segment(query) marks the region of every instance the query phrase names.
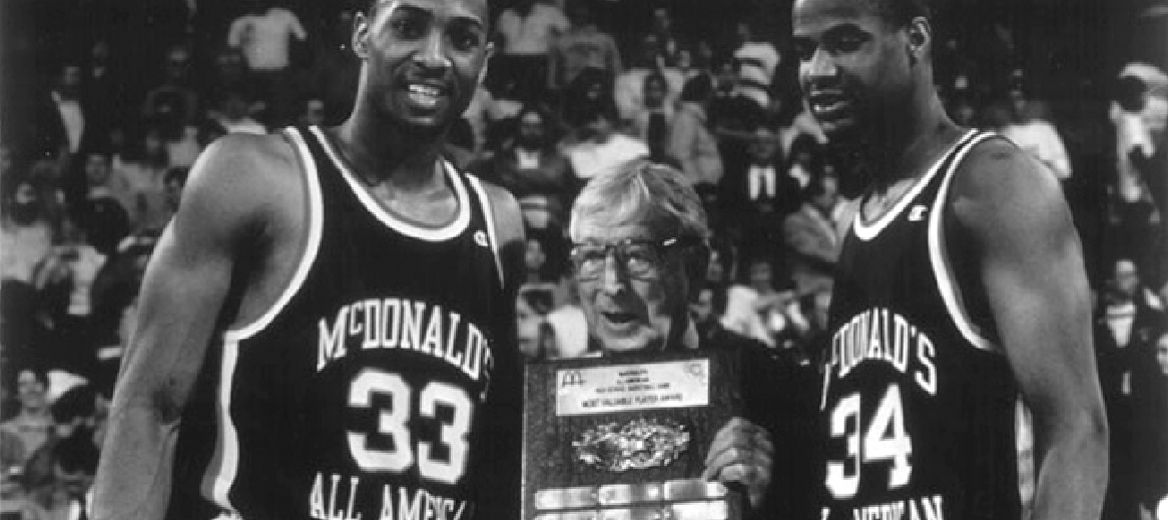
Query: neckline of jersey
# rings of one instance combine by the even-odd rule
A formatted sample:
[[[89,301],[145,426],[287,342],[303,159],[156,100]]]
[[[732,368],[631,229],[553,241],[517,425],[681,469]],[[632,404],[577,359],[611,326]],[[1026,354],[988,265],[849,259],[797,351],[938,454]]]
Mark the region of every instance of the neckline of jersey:
[[[899,197],[893,207],[873,221],[867,222],[863,216],[863,198],[859,199],[853,220],[853,228],[857,236],[863,240],[870,240],[875,237],[897,218],[910,203],[915,200],[920,193],[934,178],[942,165],[962,146],[973,138],[977,134],[977,130],[970,129],[957,140],[932,164],[927,172],[916,180],[912,186]]]
[[[458,208],[455,216],[449,223],[433,227],[416,223],[392,212],[379,203],[363,186],[346,161],[342,158],[332,142],[318,126],[311,126],[310,130],[320,142],[326,154],[343,177],[350,189],[369,213],[390,229],[416,239],[435,242],[452,239],[460,234],[468,227],[470,219],[469,197],[465,186],[448,161],[440,158],[440,163],[454,192]]]

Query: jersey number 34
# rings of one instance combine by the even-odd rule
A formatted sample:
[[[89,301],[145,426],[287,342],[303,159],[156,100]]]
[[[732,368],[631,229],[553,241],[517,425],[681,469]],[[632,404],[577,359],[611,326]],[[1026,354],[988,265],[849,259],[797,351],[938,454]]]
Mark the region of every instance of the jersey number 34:
[[[403,473],[416,463],[421,476],[426,479],[453,485],[462,477],[466,466],[468,450],[467,434],[470,426],[473,404],[466,391],[459,387],[439,381],[430,381],[417,396],[418,414],[424,418],[436,419],[439,404],[449,407],[454,411],[449,420],[441,422],[440,440],[449,455],[443,460],[434,456],[435,443],[418,440],[415,448],[407,422],[412,418],[413,390],[398,374],[374,369],[364,369],[352,381],[348,395],[348,406],[355,408],[369,408],[373,406],[373,395],[380,395],[389,398],[389,406],[378,410],[376,435],[390,438],[393,448],[381,449],[371,447],[368,441],[371,434],[347,431],[348,446],[354,460],[363,471],[374,473]]]
[[[833,439],[844,438],[847,453],[843,460],[828,460],[826,467],[826,487],[836,499],[846,499],[854,497],[859,489],[862,465],[885,461],[889,461],[888,488],[893,489],[903,486],[909,482],[912,472],[910,457],[912,450],[912,442],[904,427],[904,415],[899,385],[891,384],[883,395],[869,424],[861,424],[861,394],[852,393],[840,399],[831,413],[830,420],[831,435]]]

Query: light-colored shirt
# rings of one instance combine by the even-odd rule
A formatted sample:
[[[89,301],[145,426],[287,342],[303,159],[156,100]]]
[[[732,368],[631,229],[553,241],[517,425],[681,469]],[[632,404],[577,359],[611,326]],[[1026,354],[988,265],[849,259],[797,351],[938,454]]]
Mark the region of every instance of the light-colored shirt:
[[[779,63],[780,56],[774,46],[766,42],[747,42],[734,52],[734,56],[740,63],[739,74],[739,91],[745,96],[755,101],[763,108],[770,106],[770,97],[769,90],[775,70]]]
[[[582,179],[588,179],[599,175],[613,172],[622,165],[636,158],[648,156],[649,151],[646,145],[639,140],[620,134],[612,134],[607,141],[600,143],[590,140],[585,141],[566,146],[565,153],[578,177]]]
[[[63,98],[57,93],[53,91],[52,96],[55,102],[63,124],[66,133],[70,153],[76,153],[79,149],[81,140],[85,126],[85,120],[83,112],[79,102],[75,99],[67,99]]]
[[[235,20],[230,27],[227,42],[230,47],[241,48],[251,71],[277,71],[286,68],[290,62],[289,46],[291,37],[301,40],[305,39],[307,34],[297,17],[290,11],[274,6],[261,15],[245,15]]]
[[[556,37],[569,29],[569,22],[557,7],[536,2],[527,16],[522,16],[514,9],[506,9],[499,15],[496,26],[499,33],[504,36],[504,46],[502,53],[506,55],[519,55],[523,56],[546,55],[551,48]]]
[[[1045,121],[1036,119],[1029,122],[1008,125],[1002,129],[1001,133],[1012,141],[1020,148],[1050,168],[1059,179],[1068,179],[1072,173],[1069,159],[1065,147],[1054,126]]]

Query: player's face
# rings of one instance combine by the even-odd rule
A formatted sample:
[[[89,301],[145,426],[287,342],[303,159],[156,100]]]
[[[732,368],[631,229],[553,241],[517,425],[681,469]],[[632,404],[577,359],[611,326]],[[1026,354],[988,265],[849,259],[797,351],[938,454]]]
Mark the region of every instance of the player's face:
[[[577,272],[581,302],[592,338],[598,340],[605,351],[626,352],[662,348],[674,327],[685,326],[688,307],[686,297],[688,285],[679,247],[660,251],[651,273],[632,276],[627,266],[618,259],[619,255],[610,250],[607,254],[602,272],[596,278],[582,279]],[[646,224],[616,224],[584,221],[579,227],[577,243],[608,245],[628,240],[658,243],[668,238],[654,232]]]
[[[800,63],[799,73],[802,90],[812,114],[819,122],[827,136],[834,141],[845,140],[857,132],[873,132],[886,117],[894,117],[895,111],[907,108],[901,101],[910,91],[910,67],[907,49],[907,31],[893,27],[863,0],[796,0],[793,12],[793,40]]]
[[[382,0],[369,16],[358,14],[355,25],[354,48],[364,61],[366,82],[364,94],[376,109],[384,115],[419,130],[429,129],[442,130],[459,117],[468,104],[483,73],[490,49],[487,39],[487,8],[485,0]]]

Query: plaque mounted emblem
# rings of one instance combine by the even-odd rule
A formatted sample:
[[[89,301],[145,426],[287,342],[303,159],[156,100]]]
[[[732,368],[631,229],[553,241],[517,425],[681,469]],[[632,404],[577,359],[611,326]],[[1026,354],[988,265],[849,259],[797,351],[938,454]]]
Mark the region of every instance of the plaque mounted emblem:
[[[709,446],[717,430],[741,410],[740,368],[737,356],[721,351],[691,351],[538,362],[528,365],[525,380],[523,488],[523,519],[528,520],[674,519],[733,520],[741,518],[743,499],[740,492],[700,479]]]

